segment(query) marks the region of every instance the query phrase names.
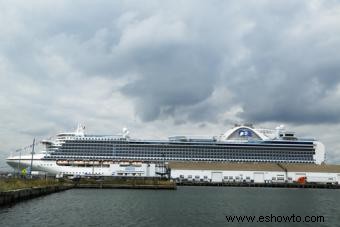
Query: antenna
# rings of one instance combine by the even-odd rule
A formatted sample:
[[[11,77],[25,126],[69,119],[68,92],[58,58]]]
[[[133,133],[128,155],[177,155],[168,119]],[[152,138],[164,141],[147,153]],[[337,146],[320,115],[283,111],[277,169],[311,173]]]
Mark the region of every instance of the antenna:
[[[79,122],[75,133],[78,135],[83,136],[84,136],[85,132],[85,126],[84,126],[81,124]]]
[[[32,148],[32,152],[31,159],[30,168],[29,175],[32,176],[32,172],[33,160],[34,151],[35,143],[35,137],[33,140]]]

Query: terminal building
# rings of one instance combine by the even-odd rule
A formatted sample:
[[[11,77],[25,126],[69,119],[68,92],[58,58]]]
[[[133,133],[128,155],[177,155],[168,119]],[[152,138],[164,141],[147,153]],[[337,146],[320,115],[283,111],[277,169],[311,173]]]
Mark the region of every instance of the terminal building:
[[[340,184],[340,165],[329,165],[323,164],[319,165],[315,164],[300,164],[264,163],[212,163],[204,162],[206,163],[192,162],[170,162],[169,167],[171,170],[171,178],[172,178],[179,182],[212,182],[249,183],[289,183],[298,182],[303,178],[306,182],[313,183]]]

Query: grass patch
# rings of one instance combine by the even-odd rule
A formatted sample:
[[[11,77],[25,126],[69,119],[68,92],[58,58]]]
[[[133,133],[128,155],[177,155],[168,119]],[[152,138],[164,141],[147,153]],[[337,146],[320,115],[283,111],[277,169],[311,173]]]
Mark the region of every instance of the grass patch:
[[[61,184],[61,183],[53,179],[8,179],[0,179],[0,191],[7,191],[19,189],[28,188],[39,187],[46,186],[50,186],[57,185]]]

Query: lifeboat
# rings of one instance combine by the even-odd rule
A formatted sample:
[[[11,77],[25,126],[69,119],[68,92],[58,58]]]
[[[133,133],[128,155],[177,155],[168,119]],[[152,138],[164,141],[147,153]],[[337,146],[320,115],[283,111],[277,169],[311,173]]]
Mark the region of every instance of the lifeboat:
[[[69,163],[69,161],[65,160],[59,160],[55,163],[57,163],[57,165],[68,165]]]
[[[132,166],[137,167],[141,167],[142,165],[142,163],[140,162],[134,162],[133,161]]]
[[[130,166],[130,163],[128,162],[120,162],[119,165],[122,166]]]
[[[77,165],[84,165],[86,163],[83,161],[74,161],[74,164]]]

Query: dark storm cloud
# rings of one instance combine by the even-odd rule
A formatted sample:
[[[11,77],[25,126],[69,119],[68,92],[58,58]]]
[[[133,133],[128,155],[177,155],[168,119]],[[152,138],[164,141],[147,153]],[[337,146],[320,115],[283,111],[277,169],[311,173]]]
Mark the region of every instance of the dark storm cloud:
[[[136,113],[142,120],[147,121],[172,117],[178,122],[185,121],[216,121],[216,115],[229,103],[219,106],[207,102],[218,85],[222,63],[226,59],[231,58],[236,38],[247,27],[241,24],[237,29],[235,20],[225,20],[226,13],[235,14],[225,6],[219,8],[202,5],[189,10],[189,5],[183,4],[183,9],[188,15],[176,14],[176,5],[171,5],[170,12],[159,12],[149,15],[141,21],[135,22],[133,26],[124,33],[117,48],[122,51],[125,47],[128,51],[124,53],[121,62],[125,65],[127,61],[129,72],[137,74],[137,79],[130,82],[122,89],[123,94],[135,99],[136,107]],[[226,100],[230,97],[220,97]]]
[[[205,103],[205,108],[200,108],[199,113],[193,106],[206,100],[212,93],[213,89],[220,86],[226,87],[234,96],[234,103],[226,103],[219,111],[223,111],[233,105],[242,105],[243,111],[238,115],[246,121],[264,122],[269,121],[305,123],[339,122],[340,118],[340,106],[337,102],[340,77],[339,70],[340,54],[337,50],[340,46],[340,33],[337,14],[332,9],[339,4],[327,5],[321,4],[315,9],[313,3],[291,1],[283,3],[251,4],[243,11],[230,10],[223,14],[224,7],[207,12],[209,21],[202,21],[201,28],[212,27],[208,35],[195,27],[191,27],[191,21],[185,19],[181,22],[187,26],[187,34],[200,33],[197,37],[181,44],[178,49],[175,45],[168,49],[169,43],[158,45],[155,49],[153,43],[148,43],[141,52],[131,52],[140,57],[132,61],[133,65],[137,64],[140,75],[140,79],[130,83],[122,90],[125,94],[136,98],[137,114],[144,120],[153,120],[158,118],[163,114],[175,117],[176,110],[186,106],[188,113],[188,120],[197,121],[196,115],[206,116],[198,121],[209,121],[217,117],[218,112],[209,110],[216,107]],[[237,31],[237,26],[244,26],[241,22],[250,24],[250,28],[242,32]],[[246,52],[236,64],[228,64],[238,57],[240,51]],[[235,22],[227,23],[216,15],[222,15],[229,19],[234,18]],[[227,62],[221,70],[220,64],[223,60]],[[235,44],[235,48],[230,48],[229,43]],[[239,39],[233,43],[230,37]],[[201,48],[209,50],[202,52]],[[209,24],[212,20],[216,24]],[[196,41],[197,45],[190,45]]]
[[[179,45],[170,47],[165,49],[163,47],[159,50],[154,50],[154,52],[146,51],[148,56],[141,56],[136,61],[137,72],[140,72],[139,79],[128,84],[122,89],[123,93],[129,96],[137,98],[137,113],[139,113],[143,120],[153,120],[158,118],[161,114],[172,115],[175,108],[186,106],[190,106],[201,102],[211,95],[213,91],[217,76],[216,70],[218,67],[219,60],[208,51],[200,50],[200,47],[188,47],[188,45],[183,46]]]
[[[177,122],[214,122],[222,116],[224,112],[240,107],[241,111],[235,114],[243,120],[260,122],[275,121],[305,123],[340,122],[340,106],[336,102],[340,98],[339,85],[340,80],[339,69],[340,55],[338,50],[340,46],[339,5],[336,1],[245,1],[216,1],[198,4],[188,1],[175,3],[171,1],[161,3],[151,1],[147,4],[136,1],[120,1],[113,3],[102,1],[98,3],[77,1],[73,3],[60,2],[52,4],[38,4],[34,7],[18,3],[13,7],[3,7],[3,18],[12,23],[13,27],[6,27],[6,21],[2,23],[1,53],[7,61],[16,67],[12,68],[17,77],[33,77],[43,87],[53,82],[56,93],[66,92],[66,87],[56,85],[65,79],[69,85],[96,76],[125,79],[126,84],[117,89],[134,103],[136,115],[144,121],[172,118]],[[41,104],[55,95],[47,92],[46,96],[37,98]],[[212,96],[216,90],[227,90],[221,95]]]
[[[240,117],[249,121],[260,122],[272,121],[302,123],[327,123],[340,121],[340,106],[337,101],[339,97],[340,67],[339,68],[340,56],[337,50],[340,46],[340,28],[337,21],[338,17],[333,7],[339,8],[339,5],[325,6],[321,4],[319,10],[312,10],[307,7],[311,5],[306,5],[282,14],[275,14],[276,10],[268,11],[264,14],[259,14],[259,17],[252,16],[255,24],[254,29],[244,37],[243,41],[249,53],[236,67],[230,67],[228,73],[235,75],[231,81],[228,77],[229,87],[235,94],[235,101],[241,104],[243,108],[243,112],[239,114]]]
[[[274,124],[281,122],[298,124],[307,131],[315,131],[321,135],[328,130],[329,123],[334,123],[334,135],[338,130],[340,119],[340,13],[339,1],[297,0],[273,1],[214,1],[130,1],[13,1],[7,2],[0,1],[0,109],[1,113],[0,148],[7,154],[0,154],[4,157],[19,144],[31,143],[33,135],[50,135],[61,130],[70,129],[78,120],[108,129],[130,123],[151,133],[156,129],[163,132],[177,132],[180,128],[206,131],[218,127],[223,128],[235,121]],[[331,157],[336,159],[338,137],[323,137],[334,151]]]

